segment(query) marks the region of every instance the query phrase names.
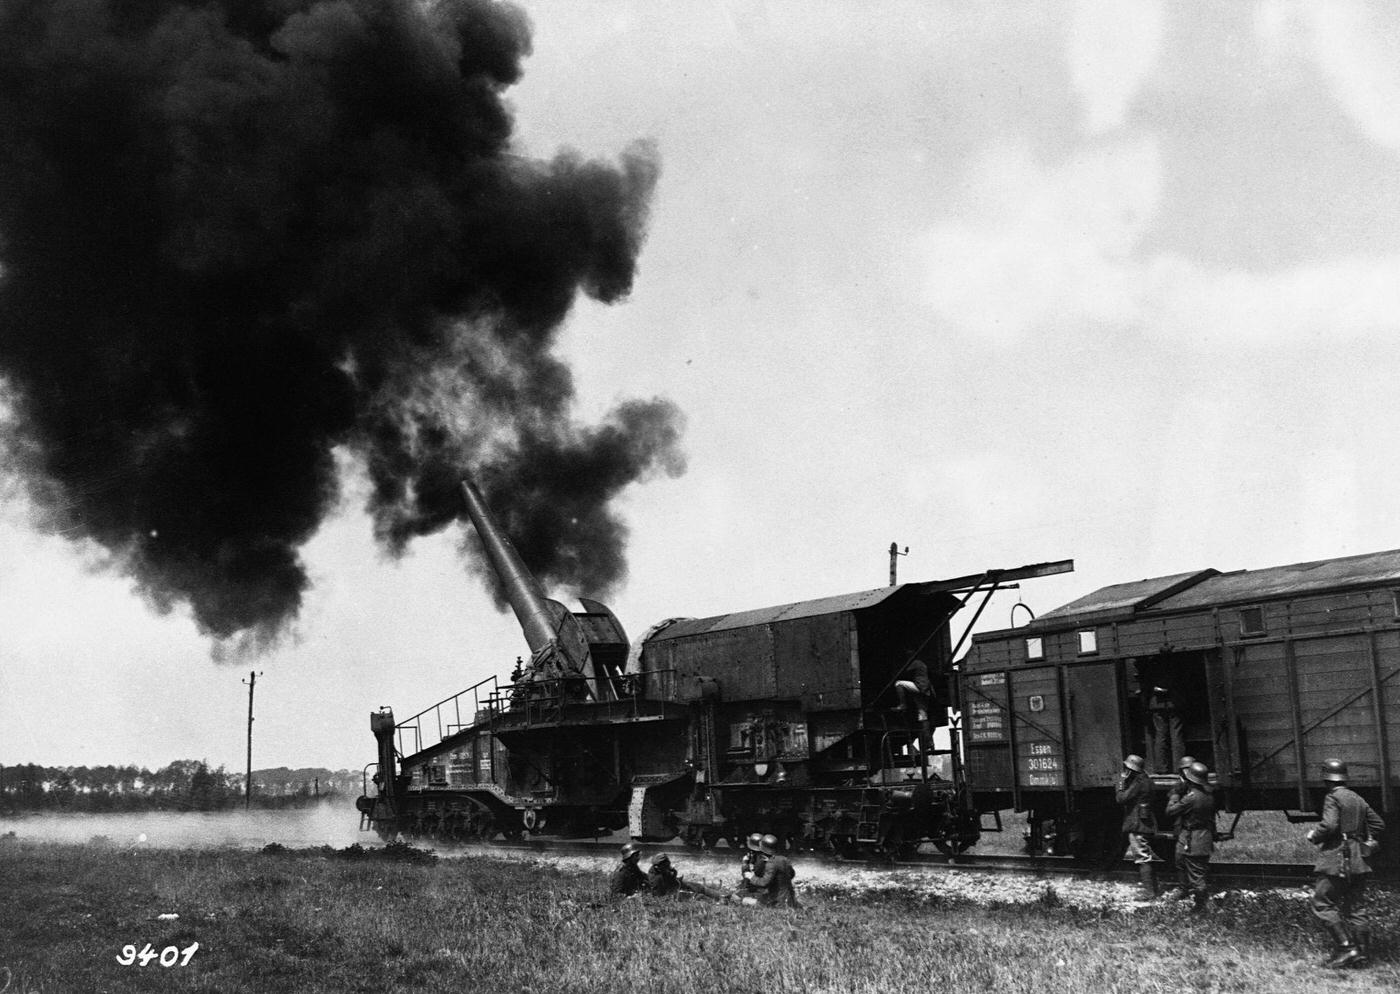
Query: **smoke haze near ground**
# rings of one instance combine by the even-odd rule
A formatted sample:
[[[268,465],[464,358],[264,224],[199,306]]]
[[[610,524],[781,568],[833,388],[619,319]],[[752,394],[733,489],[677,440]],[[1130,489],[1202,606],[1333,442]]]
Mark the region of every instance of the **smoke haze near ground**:
[[[96,843],[121,848],[228,848],[251,849],[275,843],[290,847],[329,846],[342,848],[355,843],[380,845],[378,835],[358,832],[359,815],[352,803],[323,803],[310,808],[278,811],[190,812],[151,812],[87,815],[38,814],[19,818],[0,818],[0,836],[12,831],[19,840],[76,844]]]
[[[630,293],[659,166],[653,148],[637,143],[611,165],[562,152],[547,162],[516,155],[504,91],[519,79],[531,42],[527,18],[511,5],[472,0],[420,4],[409,0],[152,0],[142,3],[15,0],[0,7],[0,405],[4,447],[47,527],[76,542],[95,541],[159,611],[188,603],[198,626],[230,653],[269,646],[296,616],[309,580],[299,551],[338,504],[340,452],[350,452],[372,482],[369,506],[377,539],[393,553],[461,518],[457,479],[474,471],[489,503],[513,507],[504,524],[527,563],[547,582],[605,597],[625,575],[625,528],[608,503],[632,481],[683,470],[680,412],[666,399],[624,400],[596,426],[574,422],[572,374],[550,351],[579,292],[609,303]]]

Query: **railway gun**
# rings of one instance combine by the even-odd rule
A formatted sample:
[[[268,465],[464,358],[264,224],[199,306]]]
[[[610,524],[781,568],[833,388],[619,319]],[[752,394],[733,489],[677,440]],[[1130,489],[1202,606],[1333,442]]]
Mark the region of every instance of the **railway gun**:
[[[1046,563],[889,587],[707,618],[671,618],[652,625],[634,646],[609,608],[586,598],[575,611],[548,597],[494,520],[477,488],[467,480],[462,487],[466,509],[531,651],[506,681],[493,676],[400,723],[387,708],[370,716],[378,750],[359,804],[361,826],[382,836],[460,840],[531,836],[597,837],[625,829],[634,839],[710,846],[725,838],[734,847],[753,830],[777,834],[788,846],[841,853],[895,853],[928,842],[949,853],[974,845],[983,829],[963,772],[955,717],[950,719],[954,617],[973,602],[978,614],[992,594],[1024,579],[1069,571],[1073,562]],[[895,680],[915,656],[925,661],[935,690],[926,722],[896,706]],[[948,742],[940,749],[933,740],[941,728]]]
[[[1128,752],[1148,757],[1164,856],[1171,845],[1164,805],[1182,754],[1207,764],[1218,804],[1217,838],[1229,840],[1245,811],[1282,811],[1292,821],[1314,820],[1321,806],[1321,761],[1337,757],[1350,766],[1352,784],[1394,827],[1400,825],[1396,743],[1400,741],[1400,550],[1248,571],[1201,570],[1111,585],[1012,628],[970,634],[992,594],[1025,579],[1072,571],[1072,561],[1036,564],[935,581],[916,582],[708,618],[669,618],[652,625],[634,645],[606,605],[584,598],[576,611],[546,597],[469,481],[463,500],[531,651],[506,681],[495,675],[400,723],[387,708],[370,717],[379,752],[359,805],[363,827],[383,836],[460,840],[539,835],[595,838],[625,829],[635,840],[737,845],[752,831],[772,832],[791,847],[842,854],[901,854],[926,841],[947,854],[967,850],[1009,810],[1026,813],[1029,852],[1115,862],[1123,852],[1114,789]],[[915,656],[926,661],[935,693],[925,726],[896,705],[894,683]],[[1380,859],[1394,862],[1400,845],[1385,845]]]

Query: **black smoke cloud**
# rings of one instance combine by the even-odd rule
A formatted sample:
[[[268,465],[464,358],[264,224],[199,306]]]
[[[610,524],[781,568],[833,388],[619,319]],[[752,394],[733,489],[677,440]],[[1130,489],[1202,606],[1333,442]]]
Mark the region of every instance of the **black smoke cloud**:
[[[7,453],[54,530],[102,544],[158,608],[188,603],[202,632],[258,645],[294,619],[309,581],[298,552],[339,499],[337,449],[354,453],[369,472],[376,535],[393,551],[460,518],[459,476],[474,471],[526,559],[544,579],[602,597],[625,576],[623,527],[607,504],[623,487],[658,472],[681,473],[679,412],[666,400],[628,401],[593,427],[573,421],[571,374],[550,352],[558,328],[579,292],[610,303],[630,292],[658,168],[651,148],[639,144],[608,165],[564,153],[547,162],[515,154],[503,91],[518,79],[531,39],[524,15],[506,4],[466,0],[425,5],[407,0],[0,0],[0,376],[10,408]]]

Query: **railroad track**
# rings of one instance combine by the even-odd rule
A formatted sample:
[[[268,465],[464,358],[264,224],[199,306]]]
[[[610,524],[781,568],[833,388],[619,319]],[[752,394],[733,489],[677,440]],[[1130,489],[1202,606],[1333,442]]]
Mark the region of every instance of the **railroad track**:
[[[817,852],[793,853],[795,860],[816,862],[826,866],[845,865],[866,870],[897,872],[913,870],[921,872],[955,871],[1136,882],[1138,873],[1131,863],[1119,862],[1107,867],[1065,857],[966,853],[951,857],[932,853],[920,853],[895,860],[841,858]],[[1310,864],[1273,864],[1220,861],[1211,863],[1210,878],[1216,888],[1287,888],[1310,885],[1313,873]],[[534,840],[467,844],[450,850],[501,850],[558,855],[574,855],[615,859],[619,843],[614,841],[558,840]],[[647,853],[664,852],[681,857],[687,864],[727,865],[737,863],[741,851],[727,848],[697,849],[676,843],[656,844],[642,844]],[[1376,879],[1391,882],[1400,878],[1393,874],[1378,874]]]

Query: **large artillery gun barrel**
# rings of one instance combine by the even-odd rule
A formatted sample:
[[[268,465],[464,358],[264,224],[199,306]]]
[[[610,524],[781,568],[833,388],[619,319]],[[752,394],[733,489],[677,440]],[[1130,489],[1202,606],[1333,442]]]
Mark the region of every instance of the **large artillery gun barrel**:
[[[498,527],[486,508],[483,499],[473,483],[463,478],[461,485],[468,513],[523,632],[532,653],[538,653],[556,639],[556,622],[539,582],[525,565],[509,539]]]
[[[461,485],[469,517],[476,529],[488,558],[499,579],[532,653],[531,664],[524,680],[584,677],[586,682],[581,689],[586,696],[600,699],[612,696],[613,691],[601,677],[592,655],[589,640],[577,617],[559,602],[546,597],[538,580],[526,566],[511,542],[492,517],[475,485],[469,479],[462,479]]]

